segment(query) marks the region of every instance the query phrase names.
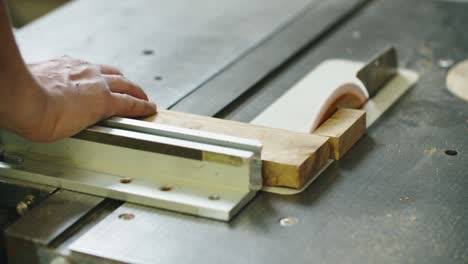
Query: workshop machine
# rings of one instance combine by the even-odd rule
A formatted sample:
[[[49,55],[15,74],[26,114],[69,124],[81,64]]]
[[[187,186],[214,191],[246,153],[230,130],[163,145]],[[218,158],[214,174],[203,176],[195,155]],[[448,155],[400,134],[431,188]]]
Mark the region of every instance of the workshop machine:
[[[32,143],[6,131],[0,131],[0,224],[3,230],[1,263],[230,263],[455,262],[462,263],[468,260],[467,242],[468,182],[467,133],[468,103],[445,89],[445,77],[449,68],[468,56],[468,35],[459,33],[468,25],[468,3],[448,1],[293,0],[217,1],[106,1],[75,0],[16,32],[21,51],[27,61],[41,60],[65,54],[95,62],[113,64],[142,86],[161,111],[145,119],[112,118],[101,122],[68,139],[50,143]],[[457,94],[463,94],[463,82],[457,81]]]

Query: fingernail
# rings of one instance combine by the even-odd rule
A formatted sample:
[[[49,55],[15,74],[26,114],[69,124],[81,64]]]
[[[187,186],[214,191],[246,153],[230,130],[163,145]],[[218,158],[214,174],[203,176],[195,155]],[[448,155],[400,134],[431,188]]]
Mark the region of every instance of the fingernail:
[[[149,102],[150,105],[152,109],[156,112],[157,111],[157,107],[155,103],[151,102]]]

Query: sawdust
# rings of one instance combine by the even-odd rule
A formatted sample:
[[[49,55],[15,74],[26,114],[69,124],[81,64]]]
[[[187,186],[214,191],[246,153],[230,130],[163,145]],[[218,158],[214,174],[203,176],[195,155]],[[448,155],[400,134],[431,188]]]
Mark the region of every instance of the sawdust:
[[[438,150],[436,149],[438,148],[432,147],[427,147],[429,148],[425,148],[424,151],[425,154],[431,155]]]

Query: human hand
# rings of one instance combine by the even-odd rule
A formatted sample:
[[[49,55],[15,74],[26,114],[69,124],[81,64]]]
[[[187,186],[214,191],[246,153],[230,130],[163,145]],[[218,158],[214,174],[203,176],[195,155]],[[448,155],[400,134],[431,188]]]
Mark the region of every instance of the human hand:
[[[156,113],[156,105],[148,101],[148,97],[141,88],[124,77],[120,71],[110,66],[104,65],[97,65],[65,56],[52,60],[28,65],[29,70],[40,86],[45,100],[41,113],[36,113],[34,120],[30,120],[28,125],[24,127],[22,135],[26,138],[33,141],[46,142],[64,138],[74,135],[89,126],[101,120],[114,116],[135,117],[150,115]]]

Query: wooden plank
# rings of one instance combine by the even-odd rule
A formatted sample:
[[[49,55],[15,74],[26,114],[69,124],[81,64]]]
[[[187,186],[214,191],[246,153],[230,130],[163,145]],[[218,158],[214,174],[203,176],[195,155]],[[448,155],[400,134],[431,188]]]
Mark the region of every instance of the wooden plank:
[[[329,137],[330,155],[330,159],[340,160],[351,148],[364,134],[366,130],[366,112],[362,110],[342,108],[340,108],[318,128],[314,132],[314,134]]]
[[[293,132],[232,121],[177,112],[164,110],[160,110],[157,114],[144,120],[156,123],[169,125],[224,134],[233,136],[256,139],[262,142],[263,146],[262,155],[263,165],[262,172],[264,185],[269,186],[277,186],[295,188],[301,188],[327,161],[329,157],[329,146],[327,137],[302,133]]]
[[[367,97],[365,93],[365,88],[360,84],[360,80],[356,78],[356,72],[362,68],[362,64],[345,60],[331,59],[323,62],[306,75],[253,120],[249,123],[253,124],[299,132],[304,133],[312,133],[330,116],[336,111],[337,107],[353,108],[358,109],[367,101]]]
[[[446,77],[446,83],[447,89],[451,92],[456,96],[465,101],[468,102],[468,59],[458,63],[449,70]]]

